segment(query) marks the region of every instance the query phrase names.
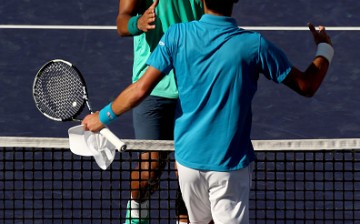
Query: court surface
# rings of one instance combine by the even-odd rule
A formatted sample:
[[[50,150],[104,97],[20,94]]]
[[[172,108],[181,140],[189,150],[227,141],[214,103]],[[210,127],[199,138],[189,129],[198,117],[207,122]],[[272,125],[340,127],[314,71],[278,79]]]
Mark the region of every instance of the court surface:
[[[132,61],[132,38],[120,38],[115,31],[115,23],[118,7],[118,1],[112,0],[97,1],[93,0],[78,0],[74,1],[62,0],[45,1],[17,0],[2,0],[0,6],[0,123],[0,136],[67,137],[67,129],[77,123],[58,123],[47,119],[36,110],[32,97],[32,84],[34,76],[43,63],[51,59],[60,58],[71,61],[83,72],[88,84],[90,99],[94,109],[99,109],[118,94],[130,82]],[[360,26],[360,4],[359,0],[331,1],[319,0],[315,1],[303,0],[292,1],[280,0],[240,0],[233,12],[240,26],[249,26],[262,27],[271,26],[288,27],[290,30],[258,30],[284,50],[294,65],[304,70],[315,54],[315,47],[310,32],[300,29],[291,31],[291,27],[305,27],[309,21],[316,25],[322,24],[335,29],[327,31],[331,35],[335,50],[334,59],[324,83],[314,98],[309,99],[298,96],[282,85],[278,86],[261,76],[253,107],[253,139],[291,139],[314,138],[359,138],[360,110],[360,76],[359,53],[360,31],[355,29]],[[122,138],[133,138],[131,113],[127,113],[109,127]],[[59,27],[59,25],[80,26],[72,29]],[[88,26],[109,27],[109,29],[92,29]],[[48,25],[54,27],[36,28],[35,25]],[[29,25],[21,28],[17,25]]]

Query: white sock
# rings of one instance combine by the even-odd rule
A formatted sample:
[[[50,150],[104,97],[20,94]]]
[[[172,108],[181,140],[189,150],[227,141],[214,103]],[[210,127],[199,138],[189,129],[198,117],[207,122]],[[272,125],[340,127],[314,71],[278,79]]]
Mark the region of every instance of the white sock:
[[[131,216],[133,218],[144,218],[148,217],[148,215],[149,201],[147,200],[141,203],[136,202],[136,201],[132,199],[130,200]]]
[[[188,224],[188,222],[186,222],[176,221],[176,224]]]

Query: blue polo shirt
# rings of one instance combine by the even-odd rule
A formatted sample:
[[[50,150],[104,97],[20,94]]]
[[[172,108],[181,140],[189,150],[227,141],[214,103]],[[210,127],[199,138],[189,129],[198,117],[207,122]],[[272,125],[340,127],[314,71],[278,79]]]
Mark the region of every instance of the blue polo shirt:
[[[251,102],[257,89],[257,81],[260,73],[277,83],[281,83],[291,70],[292,66],[283,52],[258,33],[238,28],[236,22],[233,18],[216,16],[205,14],[200,20],[171,26],[162,38],[155,50],[148,61],[149,65],[165,73],[174,68],[179,94],[179,99],[177,108],[174,134],[175,150],[175,158],[181,164],[187,167],[200,170],[227,171],[240,169],[245,167],[256,158],[250,137],[252,118]]]

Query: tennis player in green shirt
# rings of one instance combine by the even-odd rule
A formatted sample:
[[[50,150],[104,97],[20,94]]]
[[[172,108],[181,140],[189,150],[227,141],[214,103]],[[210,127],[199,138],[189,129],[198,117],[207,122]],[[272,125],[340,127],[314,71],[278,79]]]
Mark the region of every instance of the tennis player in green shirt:
[[[134,57],[132,82],[136,82],[144,73],[148,66],[146,62],[150,55],[157,45],[163,35],[172,24],[191,21],[200,19],[203,13],[202,3],[198,0],[120,0],[117,21],[117,29],[120,36],[133,36]],[[174,116],[178,94],[173,72],[172,70],[169,75],[165,76],[157,85],[150,94],[138,107],[133,110],[133,123],[136,139],[163,140],[173,140]],[[131,174],[131,199],[127,206],[126,223],[148,223],[148,199],[154,191],[158,188],[161,172],[165,164],[163,161],[167,158],[168,153],[152,152],[140,153],[139,157],[140,161],[135,169]],[[187,223],[187,212],[181,196],[180,190],[178,190],[176,205],[176,213],[180,221]]]

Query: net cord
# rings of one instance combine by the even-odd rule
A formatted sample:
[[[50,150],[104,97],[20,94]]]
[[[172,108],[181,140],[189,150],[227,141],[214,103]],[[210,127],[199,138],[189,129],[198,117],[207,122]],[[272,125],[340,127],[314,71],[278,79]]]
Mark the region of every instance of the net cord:
[[[255,150],[261,151],[266,150],[274,151],[287,150],[337,150],[360,149],[360,138],[338,138],[336,139],[297,139],[275,140],[253,140],[252,142]],[[4,136],[0,136],[0,147],[14,147],[37,148],[65,149],[69,148],[69,142],[68,138],[33,137]],[[173,141],[169,140],[148,140],[126,139],[121,139],[126,145],[126,151],[134,151],[138,150],[151,151],[173,151],[174,149]]]

